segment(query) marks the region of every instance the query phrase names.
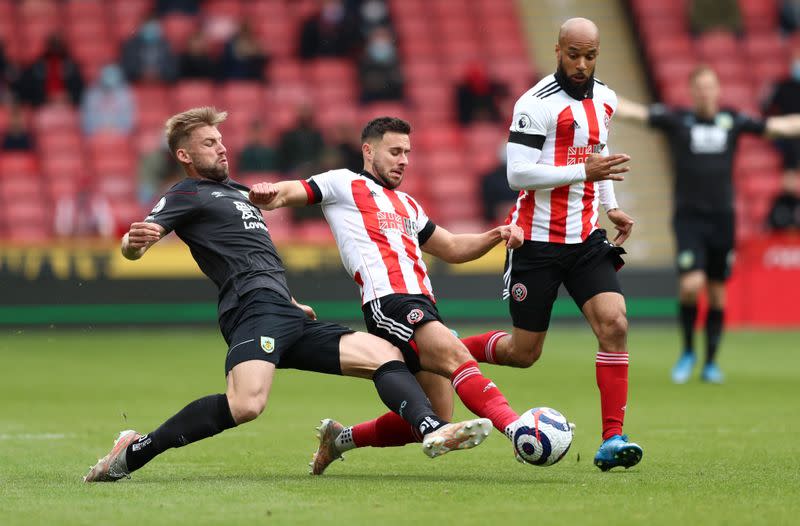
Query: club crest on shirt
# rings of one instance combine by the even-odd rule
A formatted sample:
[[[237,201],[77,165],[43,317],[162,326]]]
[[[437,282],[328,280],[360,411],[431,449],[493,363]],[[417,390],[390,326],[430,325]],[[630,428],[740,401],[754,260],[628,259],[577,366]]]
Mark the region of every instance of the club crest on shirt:
[[[511,291],[511,295],[514,300],[520,302],[524,300],[527,296],[527,289],[523,283],[517,283],[512,286]]]
[[[394,212],[377,211],[378,228],[383,232],[394,230],[404,233],[409,236],[414,236],[416,232],[416,226],[415,222]]]
[[[681,270],[688,270],[692,268],[694,264],[695,260],[695,256],[692,250],[684,250],[678,254],[677,260],[678,266]]]
[[[268,354],[272,353],[275,349],[275,345],[274,338],[264,336],[260,336],[260,345],[263,351]]]
[[[408,323],[412,324],[416,324],[424,318],[424,314],[422,310],[415,308],[408,313],[407,318]]]

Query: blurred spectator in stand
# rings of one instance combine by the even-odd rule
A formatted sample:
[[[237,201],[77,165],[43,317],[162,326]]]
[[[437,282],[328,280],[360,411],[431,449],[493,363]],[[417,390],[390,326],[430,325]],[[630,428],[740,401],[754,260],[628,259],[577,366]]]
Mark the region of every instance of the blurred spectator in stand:
[[[320,7],[319,11],[306,20],[301,27],[299,49],[301,58],[307,60],[322,57],[346,57],[353,56],[361,41],[357,19],[347,8],[341,0],[318,0]]]
[[[266,130],[259,119],[254,119],[250,124],[248,128],[248,135],[246,144],[239,155],[237,164],[239,173],[256,172],[272,172],[280,170],[278,159],[278,152],[270,145],[270,141]]]
[[[486,66],[481,62],[475,61],[467,66],[464,78],[456,87],[456,94],[458,118],[460,124],[465,125],[475,122],[501,122],[502,118],[500,110],[500,100],[509,94],[507,86],[490,78]]]
[[[792,51],[789,77],[784,79],[776,84],[767,98],[762,108],[765,115],[774,116],[800,113],[800,47],[795,47]],[[800,139],[794,138],[782,138],[774,141],[783,158],[783,167],[785,171],[797,172],[800,167]]]
[[[278,153],[281,171],[287,174],[294,172],[292,178],[301,178],[311,175],[316,169],[324,143],[323,136],[320,130],[315,126],[313,108],[308,104],[304,103],[297,108],[297,117],[294,127],[282,132],[279,142]]]
[[[137,33],[125,42],[122,47],[121,64],[127,79],[131,82],[148,81],[173,82],[177,76],[177,60],[168,42],[164,36],[160,21],[156,18],[151,18],[140,27]]]
[[[142,148],[137,169],[138,189],[138,201],[144,207],[152,207],[156,198],[183,177],[183,172],[178,162],[170,153],[166,139],[161,132],[150,136],[153,140]]]
[[[220,80],[264,80],[264,69],[268,59],[259,42],[255,37],[249,24],[243,23],[235,35],[225,44],[220,63]]]
[[[56,202],[55,211],[55,233],[61,237],[112,237],[115,233],[115,226],[111,206],[107,198],[98,193],[94,192],[91,178],[83,178],[79,183],[76,192],[72,195],[61,196]]]
[[[7,151],[30,151],[33,147],[33,142],[20,107],[16,105],[11,105],[9,109],[9,118],[8,127],[3,137],[2,146],[2,150]]]
[[[483,214],[484,220],[488,223],[495,224],[499,221],[503,221],[511,208],[517,199],[519,193],[510,189],[507,178],[506,145],[505,140],[498,149],[498,165],[487,173],[481,176],[481,194],[483,206]]]
[[[81,107],[81,118],[84,134],[92,135],[100,131],[111,131],[126,134],[130,133],[134,125],[134,118],[136,111],[133,95],[125,79],[121,68],[115,64],[110,64],[103,67],[97,81],[86,92]]]
[[[800,28],[800,0],[782,0],[779,9],[779,20],[781,28],[785,34],[792,34]]]
[[[208,40],[204,32],[196,32],[189,39],[187,43],[186,49],[179,57],[178,75],[180,79],[187,80],[212,80],[217,77],[218,70],[216,62],[210,53]]]
[[[392,26],[389,17],[389,10],[384,0],[363,0],[358,8],[359,12],[359,24],[362,35],[367,36],[375,29],[382,27]]]
[[[13,98],[13,87],[19,78],[19,71],[15,64],[7,60],[4,44],[1,40],[0,43],[0,103],[5,103],[10,102]]]
[[[785,173],[783,180],[783,190],[775,199],[767,218],[767,224],[769,228],[775,231],[785,231],[800,232],[800,177],[795,173]]]
[[[691,0],[689,6],[689,15],[690,29],[695,36],[714,30],[730,31],[738,35],[742,35],[742,19],[739,5],[737,0]]]
[[[168,14],[174,13],[190,15],[196,15],[199,11],[199,4],[198,0],[156,0],[155,11],[157,15],[162,16]]]
[[[78,65],[71,57],[61,36],[56,34],[48,37],[43,55],[24,70],[15,89],[18,99],[22,102],[37,106],[52,101],[68,100],[74,105],[78,105],[81,101],[84,85]]]
[[[334,127],[331,143],[339,152],[341,161],[340,166],[357,173],[361,171],[364,165],[363,156],[361,149],[360,134],[350,122],[341,122]]]
[[[360,102],[365,103],[376,101],[399,100],[403,99],[403,79],[392,32],[386,27],[380,27],[373,30],[370,34],[362,56],[359,63],[359,73],[361,88]]]

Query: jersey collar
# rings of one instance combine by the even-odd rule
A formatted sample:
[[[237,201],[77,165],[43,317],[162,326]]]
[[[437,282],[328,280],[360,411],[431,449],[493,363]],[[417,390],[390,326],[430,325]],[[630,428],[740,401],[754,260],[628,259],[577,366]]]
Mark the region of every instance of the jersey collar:
[[[595,81],[594,76],[590,77],[586,85],[584,86],[574,86],[559,70],[554,75],[555,79],[563,91],[576,100],[593,99],[593,90]]]
[[[377,184],[385,188],[386,188],[385,184],[384,184],[372,175],[372,174],[365,170],[363,170],[358,174],[360,175],[367,178],[371,180]]]

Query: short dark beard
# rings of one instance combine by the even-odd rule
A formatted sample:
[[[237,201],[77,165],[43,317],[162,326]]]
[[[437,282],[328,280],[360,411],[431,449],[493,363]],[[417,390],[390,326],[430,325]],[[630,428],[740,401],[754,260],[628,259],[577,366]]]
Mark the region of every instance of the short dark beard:
[[[215,165],[210,168],[195,166],[196,171],[201,177],[215,181],[224,181],[228,176],[228,171],[227,167],[217,166]]]
[[[594,84],[594,71],[587,79],[587,81],[582,84],[578,84],[572,81],[572,80],[567,74],[563,65],[563,61],[559,58],[557,69],[557,77],[560,77],[560,81],[567,85],[566,91],[573,97],[581,99],[590,92]],[[575,94],[583,95],[580,97],[575,97]]]

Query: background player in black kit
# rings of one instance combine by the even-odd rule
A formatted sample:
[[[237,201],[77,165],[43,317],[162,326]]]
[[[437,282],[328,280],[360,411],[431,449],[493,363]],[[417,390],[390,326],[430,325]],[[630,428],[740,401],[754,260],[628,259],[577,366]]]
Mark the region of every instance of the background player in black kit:
[[[647,124],[664,131],[669,142],[675,175],[673,224],[677,246],[676,262],[679,274],[680,321],[683,335],[683,351],[671,374],[674,383],[684,383],[688,381],[696,361],[693,336],[697,312],[697,296],[706,287],[709,306],[706,323],[706,360],[700,377],[705,382],[722,383],[723,376],[715,360],[722,332],[725,301],[725,282],[729,276],[734,257],[735,225],[732,175],[734,155],[738,138],[743,133],[780,137],[800,135],[800,114],[762,119],[750,117],[731,109],[719,107],[720,85],[714,70],[702,65],[690,75],[690,85],[694,108],[690,109],[673,109],[657,104],[649,107],[620,98],[616,118]]]
[[[84,478],[85,482],[114,481],[127,476],[165,450],[195,442],[256,418],[264,410],[276,368],[291,368],[372,379],[383,402],[423,435],[423,451],[433,458],[453,449],[467,449],[480,443],[486,435],[475,432],[491,425],[483,418],[449,425],[437,417],[418,383],[406,367],[399,350],[381,338],[317,320],[309,307],[298,305],[290,295],[285,278],[285,272],[260,211],[247,201],[248,188],[228,178],[227,152],[217,127],[228,115],[208,107],[192,109],[169,118],[165,127],[170,149],[188,176],[169,190],[143,222],[133,223],[122,241],[122,253],[129,260],[139,259],[149,247],[173,230],[188,246],[199,267],[219,287],[219,326],[229,347],[225,363],[227,386],[225,394],[214,394],[193,401],[151,433],[143,435],[131,430],[121,432],[111,452],[99,461]]]

